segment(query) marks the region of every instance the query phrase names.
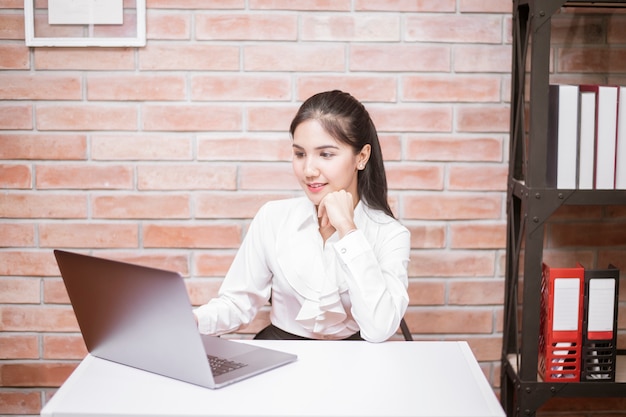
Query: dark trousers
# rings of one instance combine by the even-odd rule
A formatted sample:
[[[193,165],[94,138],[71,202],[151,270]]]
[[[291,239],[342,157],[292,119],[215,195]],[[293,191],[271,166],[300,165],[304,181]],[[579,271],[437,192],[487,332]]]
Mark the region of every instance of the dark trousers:
[[[255,335],[254,339],[265,340],[317,340],[296,335],[285,331],[271,324],[265,328]],[[358,332],[342,340],[365,340],[360,337],[360,332]]]

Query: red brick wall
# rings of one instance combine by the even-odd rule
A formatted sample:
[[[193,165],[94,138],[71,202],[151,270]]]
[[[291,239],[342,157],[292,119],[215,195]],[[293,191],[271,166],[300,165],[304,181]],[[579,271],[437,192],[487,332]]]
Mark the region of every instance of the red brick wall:
[[[23,0],[0,0],[0,187],[0,380],[0,414],[35,414],[86,353],[52,254],[52,248],[65,248],[179,271],[186,277],[192,301],[198,305],[214,295],[252,216],[264,201],[300,194],[291,172],[288,126],[300,102],[315,92],[335,88],[347,90],[366,103],[379,130],[387,164],[391,203],[400,220],[412,231],[408,324],[417,339],[467,340],[497,393],[499,382],[503,291],[511,54],[511,2],[499,0],[440,0],[431,2],[376,0],[294,1],[290,0],[148,1],[146,48],[27,48],[24,43]],[[598,263],[610,260],[626,269],[626,242],[618,236],[599,252],[584,242],[566,250]],[[607,216],[626,233],[625,210],[592,209],[557,218],[556,232],[566,217],[593,226]],[[582,42],[594,42],[584,35],[607,24],[578,21]],[[240,337],[248,337],[268,321],[264,313]]]

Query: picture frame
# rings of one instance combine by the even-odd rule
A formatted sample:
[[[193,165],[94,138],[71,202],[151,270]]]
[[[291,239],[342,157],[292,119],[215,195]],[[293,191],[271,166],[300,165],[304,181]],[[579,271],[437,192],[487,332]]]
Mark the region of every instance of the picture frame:
[[[141,47],[146,45],[146,0],[24,0],[25,32],[26,46],[33,47]]]

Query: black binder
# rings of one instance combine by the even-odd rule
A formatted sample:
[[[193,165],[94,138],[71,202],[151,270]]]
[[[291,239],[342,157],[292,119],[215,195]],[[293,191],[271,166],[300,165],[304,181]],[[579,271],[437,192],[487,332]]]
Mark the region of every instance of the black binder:
[[[619,271],[614,265],[609,265],[607,269],[585,269],[585,286],[582,357],[581,382],[615,382],[616,360],[617,327],[619,282]]]

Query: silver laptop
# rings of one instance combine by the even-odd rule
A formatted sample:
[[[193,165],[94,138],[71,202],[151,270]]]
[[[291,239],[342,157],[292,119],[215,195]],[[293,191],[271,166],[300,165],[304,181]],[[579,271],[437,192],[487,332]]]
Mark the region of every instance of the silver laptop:
[[[218,388],[291,362],[297,359],[296,355],[216,337],[200,335],[193,316],[191,303],[182,277],[178,273],[63,251],[55,249],[54,253],[88,351],[94,356],[208,388]]]

